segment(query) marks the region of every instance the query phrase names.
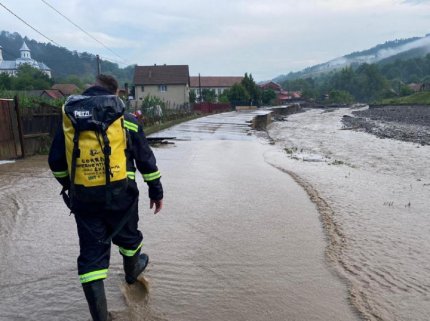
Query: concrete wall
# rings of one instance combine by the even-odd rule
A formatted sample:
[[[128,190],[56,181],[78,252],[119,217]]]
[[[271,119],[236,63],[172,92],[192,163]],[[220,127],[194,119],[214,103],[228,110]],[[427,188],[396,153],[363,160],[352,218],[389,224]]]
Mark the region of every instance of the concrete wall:
[[[287,115],[299,112],[302,108],[300,104],[291,104],[293,105],[284,106],[280,106],[271,108],[272,112],[276,115]]]
[[[275,116],[283,116],[293,114],[298,112],[303,108],[298,104],[292,104],[294,105],[284,106],[274,107],[270,109],[270,111],[265,114],[256,115],[253,120],[252,124],[252,128],[258,130],[266,130],[267,126],[271,123],[272,123],[272,118],[278,118]]]
[[[272,122],[272,113],[266,113],[268,114],[260,115],[256,115],[253,120],[252,124],[252,128],[258,130],[265,130],[270,123]]]

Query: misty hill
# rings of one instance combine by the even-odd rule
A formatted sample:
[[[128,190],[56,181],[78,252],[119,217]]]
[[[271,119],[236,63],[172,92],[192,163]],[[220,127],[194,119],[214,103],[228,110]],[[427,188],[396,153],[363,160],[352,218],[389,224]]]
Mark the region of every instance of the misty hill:
[[[280,83],[286,80],[302,78],[314,77],[344,68],[350,66],[355,67],[364,63],[373,64],[371,63],[386,64],[391,63],[397,60],[407,60],[415,58],[420,58],[430,53],[430,34],[425,35],[427,36],[395,40],[386,42],[369,49],[349,54],[329,61],[325,63],[310,67],[298,72],[292,72],[286,75],[281,75],[275,78],[274,80]]]
[[[26,37],[22,37],[19,33],[11,33],[3,30],[0,34],[0,44],[3,49],[3,60],[14,60],[20,56],[20,49],[24,40],[25,40],[31,52],[32,58],[47,65],[51,69],[54,80],[60,82],[65,79],[75,76],[85,82],[92,82],[95,78],[97,70],[96,59],[96,55],[85,52],[81,53],[75,51],[71,51],[66,48],[53,45],[49,43],[41,43]],[[121,86],[126,82],[131,83],[133,78],[134,66],[129,66],[125,68],[119,68],[118,64],[107,61],[101,61],[101,71],[107,73],[114,75],[118,80]]]

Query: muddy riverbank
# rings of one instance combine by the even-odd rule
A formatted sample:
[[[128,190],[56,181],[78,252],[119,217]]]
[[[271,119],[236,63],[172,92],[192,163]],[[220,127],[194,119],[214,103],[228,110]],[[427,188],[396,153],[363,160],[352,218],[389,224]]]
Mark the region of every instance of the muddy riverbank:
[[[342,120],[345,128],[356,130],[363,130],[376,136],[382,138],[389,138],[404,141],[416,143],[423,145],[430,145],[430,106],[372,106],[368,108],[352,112],[352,115],[345,115]]]

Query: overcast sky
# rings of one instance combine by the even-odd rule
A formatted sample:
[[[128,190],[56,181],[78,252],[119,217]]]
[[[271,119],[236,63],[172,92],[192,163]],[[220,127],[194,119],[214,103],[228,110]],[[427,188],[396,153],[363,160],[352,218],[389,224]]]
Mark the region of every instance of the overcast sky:
[[[147,65],[158,64],[189,64],[191,75],[218,76],[236,76],[251,72],[257,81],[271,79],[281,74],[299,70],[356,51],[364,50],[389,40],[421,36],[430,33],[430,0],[224,0],[161,0],[157,1],[137,0],[106,1],[96,0],[45,0],[113,51],[116,55],[82,32],[40,0],[0,0],[1,3],[55,42],[71,50],[84,51],[100,55],[124,66],[131,64]],[[13,31],[42,42],[48,41],[0,6],[0,30]]]

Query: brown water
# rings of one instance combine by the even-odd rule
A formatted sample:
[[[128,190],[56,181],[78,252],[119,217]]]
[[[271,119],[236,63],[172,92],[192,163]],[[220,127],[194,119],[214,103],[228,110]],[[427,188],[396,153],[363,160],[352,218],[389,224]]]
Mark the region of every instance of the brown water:
[[[350,301],[368,320],[430,320],[430,160],[430,147],[399,141],[378,138],[366,133],[342,129],[341,117],[345,114],[352,114],[348,108],[330,111],[314,110],[289,116],[287,121],[273,124],[268,132],[279,148],[278,152],[268,152],[265,156],[268,162],[291,173],[297,181],[308,189],[311,195],[317,193],[316,199],[325,215],[325,227],[329,237],[328,255],[339,271],[348,280]]]
[[[161,134],[186,139],[155,151],[163,176],[165,191],[165,207],[159,215],[149,214],[144,183],[138,178],[142,193],[140,226],[144,233],[144,251],[150,255],[150,264],[141,283],[129,287],[124,283],[120,256],[113,247],[109,277],[106,281],[109,308],[117,320],[359,320],[347,299],[347,288],[328,263],[325,253],[327,243],[316,206],[309,200],[308,195],[290,176],[268,164],[264,155],[277,152],[273,147],[249,134],[246,123],[253,115],[230,113],[208,117],[188,123]],[[38,157],[0,166],[0,210],[0,320],[88,320],[89,314],[76,273],[76,258],[78,254],[78,243],[73,216],[69,216],[58,195],[59,189],[46,164],[46,157]]]

